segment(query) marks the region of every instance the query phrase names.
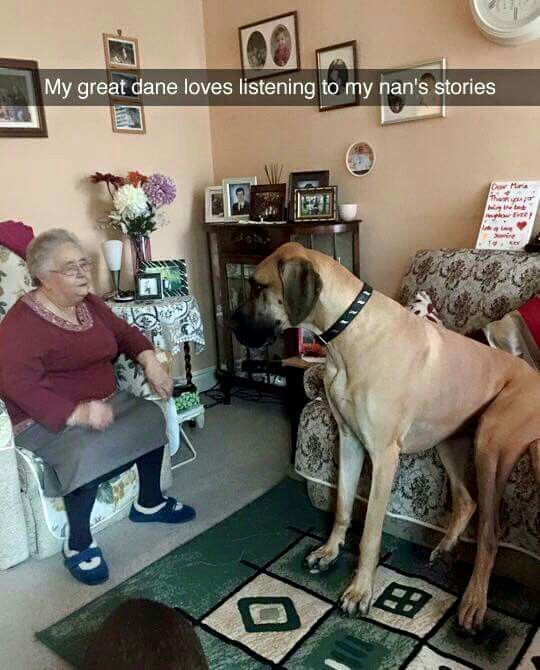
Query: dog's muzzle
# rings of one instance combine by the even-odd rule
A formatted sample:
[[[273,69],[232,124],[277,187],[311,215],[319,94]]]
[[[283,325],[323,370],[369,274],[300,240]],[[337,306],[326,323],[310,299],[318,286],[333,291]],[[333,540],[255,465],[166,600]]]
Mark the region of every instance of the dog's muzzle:
[[[276,337],[279,331],[279,327],[280,323],[274,319],[269,315],[259,314],[256,305],[254,301],[249,301],[242,305],[233,313],[230,324],[232,330],[239,342],[245,346],[252,348],[259,348],[272,342]]]

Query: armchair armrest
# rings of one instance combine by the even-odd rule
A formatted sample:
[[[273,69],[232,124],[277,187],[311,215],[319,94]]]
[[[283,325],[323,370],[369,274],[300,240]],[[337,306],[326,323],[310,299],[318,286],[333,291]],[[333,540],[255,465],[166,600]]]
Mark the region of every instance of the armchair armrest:
[[[115,364],[115,371],[118,388],[124,391],[128,391],[136,396],[145,398],[151,396],[152,392],[146,380],[142,366],[127,358],[122,353],[118,358]]]
[[[4,403],[0,399],[0,570],[6,569],[26,559],[29,555],[29,551],[24,513],[20,487],[12,425]]]
[[[151,399],[154,394],[146,380],[142,366],[141,366],[122,355],[118,357],[115,366],[115,373],[119,390],[127,391],[138,397]],[[180,444],[180,437],[178,421],[174,399],[170,398],[168,401],[157,400],[153,400],[163,411],[167,426],[167,434],[169,442],[170,455],[174,455],[178,449]]]
[[[324,383],[323,380],[325,366],[323,362],[319,364],[316,364],[307,369],[304,375],[303,382],[304,380],[304,389],[307,397],[311,400],[320,397],[325,397]]]

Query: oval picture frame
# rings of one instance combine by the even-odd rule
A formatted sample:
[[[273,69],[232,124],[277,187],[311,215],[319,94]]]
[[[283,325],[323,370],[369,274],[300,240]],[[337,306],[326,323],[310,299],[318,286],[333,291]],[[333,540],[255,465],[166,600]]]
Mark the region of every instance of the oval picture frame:
[[[369,142],[361,141],[356,141],[350,145],[346,153],[345,164],[350,174],[355,177],[365,177],[371,173],[376,163],[376,155],[374,150]],[[369,167],[363,169],[366,159],[369,160]]]

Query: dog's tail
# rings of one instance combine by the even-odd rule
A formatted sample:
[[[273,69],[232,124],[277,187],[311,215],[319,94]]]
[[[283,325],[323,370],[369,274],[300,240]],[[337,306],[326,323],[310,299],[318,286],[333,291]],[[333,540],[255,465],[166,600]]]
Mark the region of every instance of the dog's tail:
[[[538,485],[540,485],[540,440],[536,440],[529,445],[531,460],[536,479]]]

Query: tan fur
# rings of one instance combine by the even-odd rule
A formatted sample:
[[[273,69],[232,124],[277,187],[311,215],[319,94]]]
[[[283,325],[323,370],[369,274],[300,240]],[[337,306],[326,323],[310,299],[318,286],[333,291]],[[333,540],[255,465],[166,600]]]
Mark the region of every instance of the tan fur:
[[[540,376],[525,362],[419,318],[376,290],[361,314],[329,345],[324,384],[340,433],[340,460],[337,507],[334,528],[327,543],[307,558],[310,568],[326,569],[337,556],[349,525],[355,492],[365,449],[373,462],[373,475],[357,573],[342,599],[342,608],[348,615],[369,610],[385,512],[400,453],[416,453],[443,443],[438,449],[450,479],[454,508],[448,532],[433,555],[451,551],[468,524],[476,506],[464,484],[464,443],[462,431],[471,420],[480,417],[475,438],[475,459],[477,468],[479,521],[477,554],[473,573],[459,609],[459,621],[467,630],[479,626],[485,616],[488,584],[497,548],[497,520],[500,501],[509,473],[528,446],[540,481]],[[322,280],[322,290],[310,314],[301,325],[321,334],[347,309],[363,286],[362,282],[326,255],[289,242],[258,265],[254,279],[267,287],[261,296],[267,310],[286,327],[290,326],[283,304],[284,291],[277,263],[300,258],[307,259]]]

